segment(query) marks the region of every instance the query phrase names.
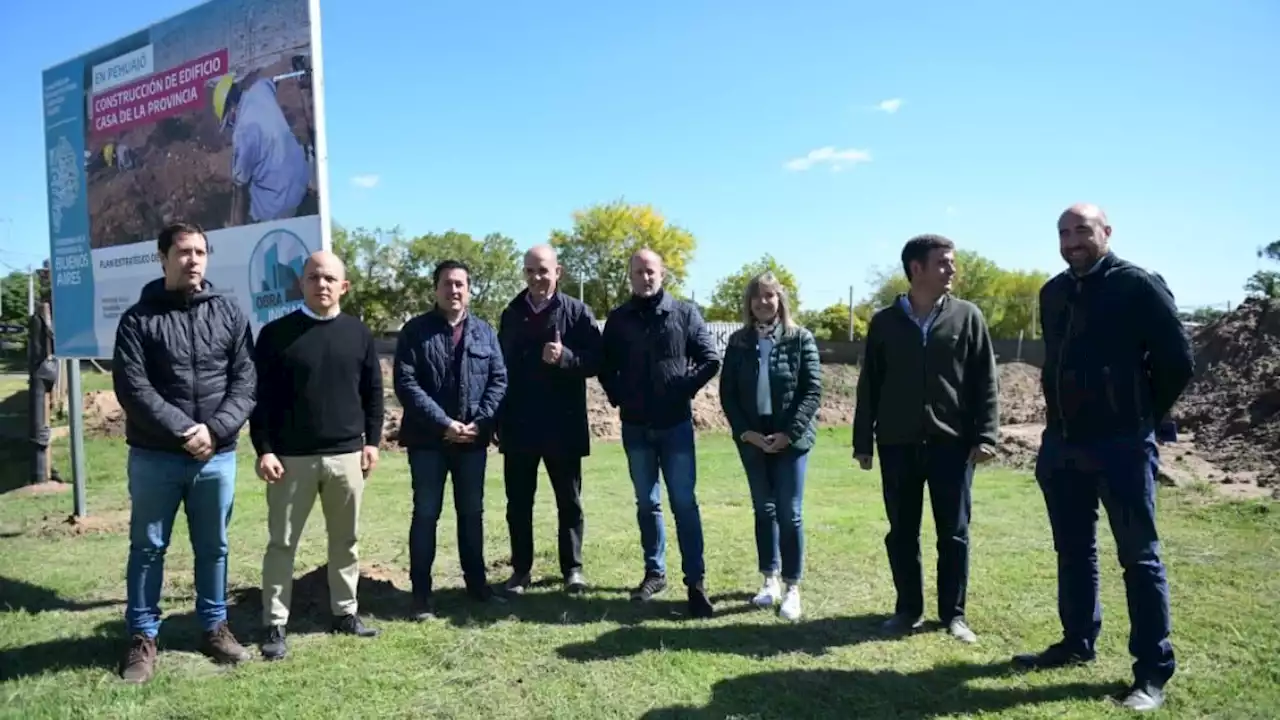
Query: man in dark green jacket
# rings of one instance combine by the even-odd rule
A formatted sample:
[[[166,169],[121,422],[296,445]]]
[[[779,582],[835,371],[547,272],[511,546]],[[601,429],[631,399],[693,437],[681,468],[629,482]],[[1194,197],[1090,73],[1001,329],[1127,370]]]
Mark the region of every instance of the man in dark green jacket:
[[[997,364],[985,319],[976,305],[949,295],[955,271],[954,243],[937,235],[921,235],[907,242],[900,257],[911,288],[891,305],[876,312],[869,325],[865,353],[859,378],[853,430],[853,456],[863,470],[871,470],[874,447],[878,447],[885,505],[890,526],[886,544],[897,594],[896,612],[884,627],[894,633],[920,628],[923,611],[923,583],[919,543],[924,486],[928,484],[938,540],[938,606],[940,619],[952,636],[966,643],[977,642],[965,619],[968,570],[971,487],[974,466],[993,457],[998,431]]]

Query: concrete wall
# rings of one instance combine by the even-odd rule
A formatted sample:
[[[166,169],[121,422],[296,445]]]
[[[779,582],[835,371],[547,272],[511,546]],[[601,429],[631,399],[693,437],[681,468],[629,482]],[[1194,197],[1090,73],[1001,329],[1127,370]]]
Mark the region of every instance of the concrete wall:
[[[1027,340],[1023,341],[996,339],[994,343],[998,363],[1021,361],[1042,368],[1044,359],[1044,346],[1042,340]],[[818,341],[819,351],[823,363],[834,364],[856,365],[860,363],[864,345],[860,342]],[[729,335],[740,327],[737,323],[707,323],[718,351],[723,354]],[[396,338],[392,335],[378,340],[379,352],[384,355],[393,354]]]
[[[1043,368],[1044,356],[1044,343],[1040,340],[1024,340],[1020,343],[1016,340],[994,339],[993,343],[997,357],[997,362],[1002,364],[1019,361]],[[854,342],[818,341],[819,351],[823,363],[836,364],[850,364],[855,365],[860,363],[864,347],[863,342]]]

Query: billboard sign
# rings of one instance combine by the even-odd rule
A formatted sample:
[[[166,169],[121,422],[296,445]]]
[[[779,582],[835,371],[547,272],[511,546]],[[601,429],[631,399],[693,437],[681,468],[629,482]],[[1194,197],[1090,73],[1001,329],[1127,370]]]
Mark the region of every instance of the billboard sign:
[[[142,286],[162,275],[155,239],[163,226],[176,221],[194,222],[205,229],[210,245],[207,279],[220,291],[238,298],[256,333],[261,325],[296,308],[301,302],[301,266],[308,254],[330,246],[318,0],[214,0],[43,72],[55,351],[62,357],[111,357],[118,316],[138,300]]]

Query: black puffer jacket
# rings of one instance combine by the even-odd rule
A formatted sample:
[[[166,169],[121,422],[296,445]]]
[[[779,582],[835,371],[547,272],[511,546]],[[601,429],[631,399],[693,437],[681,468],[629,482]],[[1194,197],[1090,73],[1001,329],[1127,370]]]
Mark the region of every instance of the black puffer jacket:
[[[113,360],[113,378],[116,395],[126,415],[126,440],[131,447],[183,453],[183,433],[200,422],[207,426],[219,453],[235,448],[240,429],[246,423],[255,403],[256,374],[252,360],[252,338],[248,320],[234,299],[217,292],[208,281],[200,292],[190,296],[165,290],[161,278],[144,285],[139,301],[119,318]]]

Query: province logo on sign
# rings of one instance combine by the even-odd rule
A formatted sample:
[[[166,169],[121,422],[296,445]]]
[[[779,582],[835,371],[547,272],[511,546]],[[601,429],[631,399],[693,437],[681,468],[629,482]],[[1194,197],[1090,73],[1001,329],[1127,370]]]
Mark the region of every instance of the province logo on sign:
[[[275,229],[260,238],[251,256],[249,267],[251,304],[257,319],[264,324],[291,312],[299,307],[303,301],[302,285],[304,264],[311,251],[297,235],[285,229]]]

